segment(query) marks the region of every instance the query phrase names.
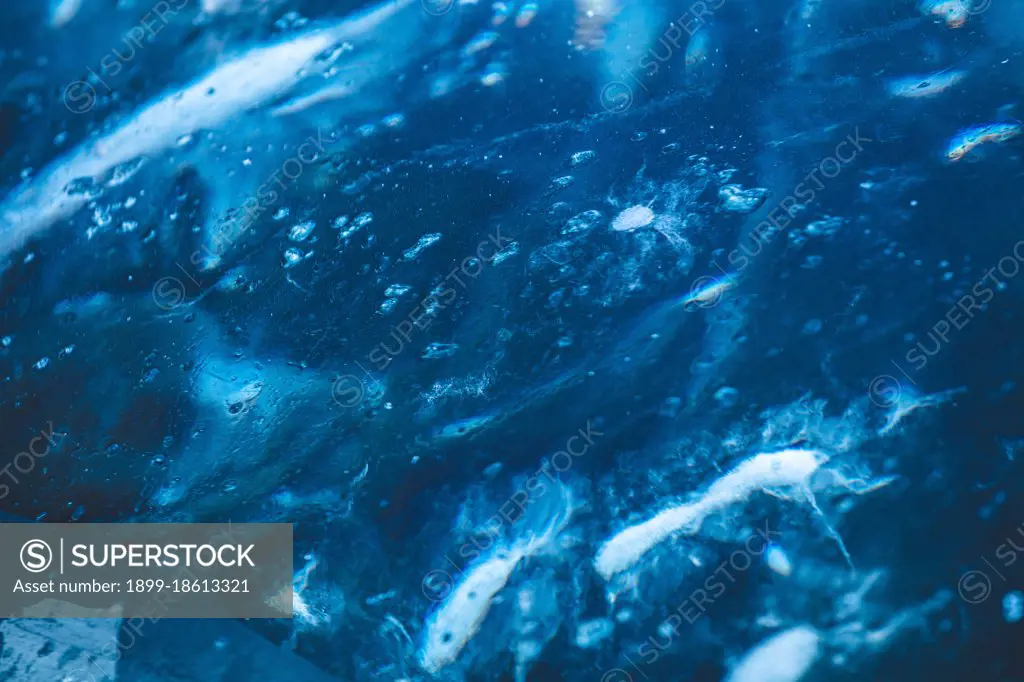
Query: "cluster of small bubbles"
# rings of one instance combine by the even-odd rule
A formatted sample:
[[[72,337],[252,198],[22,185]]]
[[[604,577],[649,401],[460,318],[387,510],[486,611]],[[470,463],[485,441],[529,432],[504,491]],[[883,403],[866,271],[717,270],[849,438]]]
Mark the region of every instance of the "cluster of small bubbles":
[[[291,227],[288,234],[288,240],[295,242],[303,242],[308,238],[315,228],[315,221],[309,220],[297,224]]]
[[[462,51],[463,56],[470,56],[486,49],[495,43],[500,35],[494,31],[485,31],[473,37],[464,47]]]
[[[718,195],[724,211],[736,213],[751,213],[762,205],[770,194],[769,190],[762,188],[753,188],[745,190],[738,184],[730,184],[720,188]]]
[[[456,85],[456,75],[449,73],[441,73],[431,82],[430,89],[430,97],[436,99],[444,96],[450,93]]]
[[[388,590],[388,591],[369,597],[365,601],[366,604],[372,606],[378,605],[393,598],[397,595],[397,590]]]
[[[435,382],[428,391],[421,394],[423,398],[429,405],[433,405],[443,400],[454,397],[459,398],[485,396],[493,381],[493,377],[486,372],[478,376],[472,375],[461,379],[451,378]],[[461,421],[457,427],[457,431],[460,435],[465,432],[465,424]]]
[[[396,306],[399,300],[395,298],[389,298],[384,301],[381,305],[378,310],[379,313],[384,315],[389,314],[393,311]]]
[[[346,214],[335,218],[332,222],[332,229],[342,229],[349,223],[349,218]]]
[[[339,233],[338,239],[341,240],[347,239],[357,232],[362,226],[354,222],[346,228],[341,230]]]
[[[603,618],[599,618],[580,623],[576,633],[575,640],[576,645],[581,648],[592,648],[596,647],[605,639],[611,635],[614,629],[614,625],[610,620]]]
[[[539,8],[537,3],[531,1],[523,4],[520,8],[515,20],[515,26],[518,28],[524,28],[530,24],[537,13]]]
[[[492,87],[504,81],[507,75],[507,67],[502,62],[492,62],[486,66],[484,71],[479,79],[481,84],[486,87]]]
[[[368,225],[373,221],[374,217],[371,212],[363,212],[356,216],[353,221],[353,226],[356,228],[360,228],[364,227]]]
[[[570,163],[572,166],[576,166],[588,163],[596,159],[597,155],[595,151],[588,150],[577,152],[572,154],[570,158]]]
[[[412,287],[408,285],[400,284],[393,284],[388,286],[385,292],[385,296],[390,298],[395,297],[399,297],[411,291]]]
[[[142,167],[145,160],[139,159],[116,165],[111,172],[110,178],[104,185],[109,188],[120,186],[126,182]]]
[[[215,285],[218,290],[231,292],[238,291],[252,285],[249,281],[244,267],[238,267],[227,272]]]
[[[303,260],[303,253],[298,249],[293,247],[285,250],[283,257],[283,264],[285,268],[292,268]]]
[[[424,359],[438,359],[452,356],[458,351],[459,347],[457,343],[449,343],[431,342],[424,350],[421,356]]]
[[[384,117],[381,122],[386,128],[396,128],[401,126],[405,121],[404,115],[400,113],[395,113]]]
[[[844,223],[843,219],[839,217],[826,216],[820,220],[811,222],[804,228],[804,232],[809,236],[818,237],[831,237],[841,228]]]
[[[309,19],[304,17],[296,11],[292,10],[287,12],[273,23],[276,28],[281,31],[292,31],[300,28],[308,24]]]
[[[570,215],[572,208],[569,203],[559,201],[551,205],[547,212],[547,223],[550,225],[556,225],[562,223]]]
[[[727,184],[738,169],[732,168],[721,169],[716,175],[716,178],[718,182],[723,184]]]
[[[591,209],[579,214],[571,218],[561,230],[561,234],[564,235],[591,230],[602,222],[604,217],[600,211]]]
[[[673,419],[677,417],[682,407],[682,401],[680,397],[674,396],[670,396],[664,400],[659,409],[659,416],[661,416]]]
[[[493,26],[499,26],[503,24],[512,13],[513,8],[504,2],[494,2],[492,7],[493,11],[491,22]]]
[[[556,178],[552,180],[549,191],[558,191],[569,187],[574,181],[573,176],[567,175]]]
[[[1006,594],[1002,600],[1003,614],[1007,623],[1015,623],[1021,620],[1024,615],[1024,595],[1019,591],[1011,591]]]
[[[290,210],[286,207],[282,207],[276,211],[272,217],[272,219],[276,221],[280,221],[286,219],[290,214]]]
[[[442,233],[429,233],[421,237],[414,246],[404,251],[403,256],[404,260],[413,260],[427,248],[436,243],[442,238]]]
[[[516,255],[519,253],[520,247],[519,243],[515,241],[512,241],[496,255],[491,260],[491,265],[495,266]]]
[[[43,370],[49,365],[50,361],[48,357],[43,357],[33,364],[33,368],[37,370]]]
[[[807,257],[804,262],[801,266],[804,269],[816,269],[820,267],[823,261],[822,256],[818,255],[813,255]]]
[[[109,207],[99,206],[94,209],[92,217],[93,222],[96,227],[101,228],[108,226],[112,221],[113,218]]]
[[[723,408],[730,408],[737,404],[739,398],[739,394],[738,390],[732,387],[721,387],[714,395],[715,401]]]

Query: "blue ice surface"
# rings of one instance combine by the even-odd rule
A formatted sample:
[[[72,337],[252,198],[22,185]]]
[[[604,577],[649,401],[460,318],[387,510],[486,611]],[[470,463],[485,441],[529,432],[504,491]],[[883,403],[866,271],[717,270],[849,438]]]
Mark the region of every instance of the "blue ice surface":
[[[112,680],[612,680],[682,679],[745,682],[744,669],[784,682],[851,677],[1002,681],[1019,663],[1021,502],[1019,317],[1024,136],[985,142],[956,163],[942,156],[959,130],[1017,121],[1024,20],[1014,3],[974,4],[962,29],[909,3],[707,2],[708,14],[676,1],[472,4],[427,0],[381,6],[278,0],[190,3],[160,18],[142,3],[62,2],[9,6],[0,47],[0,340],[0,519],[6,523],[224,521],[294,523],[295,619],[158,623],[127,647],[128,620],[86,642],[54,625],[0,620],[0,678],[89,680],[67,663],[119,636]],[[831,456],[804,489],[752,485],[690,530],[644,549],[623,573],[605,581],[592,566],[601,543],[675,506],[699,501],[714,482],[756,453],[811,447]],[[396,10],[394,23],[363,21],[284,84],[271,87],[280,59],[223,81],[196,101],[168,96],[248,52],[387,6]],[[471,580],[499,587],[452,621],[465,641],[439,671],[424,670],[421,655],[438,615]],[[573,491],[574,513],[557,538],[507,566],[501,561],[545,529],[557,484]],[[931,97],[900,97],[884,87],[892,78],[962,69],[965,78]],[[43,429],[66,435],[44,458],[20,455]],[[149,105],[178,101],[185,107],[139,129],[130,126]],[[817,639],[829,653],[803,658],[780,643]],[[112,169],[103,161],[135,144],[139,156]],[[202,128],[189,125],[220,105],[231,114]]]

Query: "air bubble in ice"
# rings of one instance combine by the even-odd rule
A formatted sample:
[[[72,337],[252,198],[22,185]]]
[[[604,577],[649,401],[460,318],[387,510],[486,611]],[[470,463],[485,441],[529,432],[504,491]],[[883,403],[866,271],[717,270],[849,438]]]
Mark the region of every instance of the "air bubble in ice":
[[[645,227],[649,225],[654,221],[655,215],[653,211],[648,207],[643,205],[635,205],[625,209],[616,216],[612,223],[612,228],[617,231],[630,231]]]
[[[761,206],[770,194],[769,190],[762,188],[755,188],[744,190],[739,184],[729,184],[720,188],[718,195],[724,210],[737,213],[748,213],[752,212]]]

